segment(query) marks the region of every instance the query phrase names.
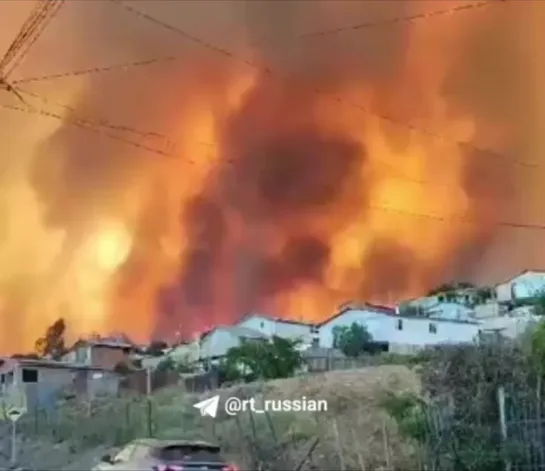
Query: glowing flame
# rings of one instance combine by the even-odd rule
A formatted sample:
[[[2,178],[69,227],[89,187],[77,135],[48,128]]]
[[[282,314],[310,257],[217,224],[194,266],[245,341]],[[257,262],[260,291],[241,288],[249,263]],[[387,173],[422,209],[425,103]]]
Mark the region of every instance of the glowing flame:
[[[406,16],[429,7],[419,2],[249,2],[241,13],[238,1],[222,3],[236,24],[217,44],[232,44],[232,55],[198,49],[183,50],[179,65],[121,80],[94,73],[53,80],[43,94],[60,95],[75,111],[58,111],[67,123],[33,114],[5,116],[0,136],[5,150],[0,157],[0,303],[4,349],[30,349],[46,327],[61,315],[66,319],[70,338],[92,332],[124,331],[134,339],[202,332],[204,327],[229,322],[252,310],[300,319],[323,319],[342,303],[354,299],[387,303],[414,295],[452,277],[467,277],[506,264],[506,249],[484,261],[484,248],[504,241],[492,220],[542,216],[543,192],[538,173],[529,173],[453,142],[479,140],[480,146],[501,149],[526,161],[542,161],[544,139],[538,124],[545,108],[542,94],[532,84],[544,83],[541,45],[543,2],[500,2],[497,8],[396,25],[301,41],[295,38],[313,24],[348,24],[355,18]],[[89,58],[90,63],[114,63],[132,53],[165,48],[163,36],[134,35],[134,29],[115,23],[116,37],[131,37],[127,43],[99,44],[100,61],[87,36],[111,27],[111,7],[80,2],[68,19],[78,54],[64,54],[65,37],[49,36],[59,57]],[[198,22],[218,13],[186,7],[185,2],[154,2],[149,14]],[[101,131],[94,134],[68,124],[73,114],[135,124],[130,130],[113,130],[101,121]],[[24,13],[21,3],[1,15],[0,40],[11,30],[1,22]],[[137,144],[131,146],[97,134],[105,130]],[[461,224],[447,217],[462,214],[477,220],[478,224]],[[41,71],[47,64],[42,53],[31,61]],[[514,191],[523,183],[534,190],[523,197]],[[139,148],[137,143],[162,150],[156,154]],[[468,2],[444,0],[444,8]],[[446,222],[417,216],[435,215],[447,218]],[[232,59],[251,59],[256,68]],[[164,135],[177,145],[165,144]]]

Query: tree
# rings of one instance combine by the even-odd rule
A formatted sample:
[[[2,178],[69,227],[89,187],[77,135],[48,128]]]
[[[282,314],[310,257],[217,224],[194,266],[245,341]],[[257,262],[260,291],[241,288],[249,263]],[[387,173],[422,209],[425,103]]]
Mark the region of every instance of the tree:
[[[152,341],[146,350],[146,353],[152,356],[162,356],[163,354],[163,350],[167,349],[168,348],[168,344],[166,342],[162,341]]]
[[[297,349],[299,342],[274,336],[270,341],[251,341],[243,342],[240,346],[229,349],[225,360],[220,367],[220,374],[228,381],[243,379],[248,382],[258,379],[272,379],[289,377],[293,375],[302,362],[301,354]]]
[[[540,293],[533,301],[533,310],[535,315],[541,316],[545,316],[545,293]]]
[[[430,290],[427,294],[427,296],[432,296],[440,294],[444,294],[447,295],[452,293],[458,290],[471,289],[476,287],[471,283],[461,281],[463,282],[444,283]]]
[[[354,322],[349,326],[338,326],[334,327],[333,332],[334,341],[333,343],[334,347],[339,349],[347,356],[352,357],[356,357],[363,353],[367,345],[372,341],[372,337],[365,325]]]
[[[35,343],[35,348],[38,355],[42,357],[49,356],[56,360],[60,359],[66,352],[64,335],[65,337],[66,325],[63,318],[58,318],[52,325],[48,327],[43,337],[40,337]]]

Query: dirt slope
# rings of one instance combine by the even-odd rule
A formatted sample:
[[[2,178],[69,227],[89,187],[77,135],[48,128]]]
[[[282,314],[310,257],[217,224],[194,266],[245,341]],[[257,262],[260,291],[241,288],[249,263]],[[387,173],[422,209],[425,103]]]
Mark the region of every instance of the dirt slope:
[[[378,405],[385,391],[418,390],[419,384],[416,374],[405,366],[380,366],[259,383],[223,389],[198,398],[178,388],[170,388],[157,393],[152,400],[152,407],[127,400],[83,407],[79,409],[61,410],[48,422],[50,429],[28,425],[22,428],[26,437],[21,449],[21,465],[34,469],[57,468],[68,470],[89,469],[110,446],[118,446],[136,436],[145,436],[147,427],[152,425],[156,436],[165,438],[198,437],[219,441],[230,459],[247,469],[293,469],[304,457],[315,440],[319,440],[310,458],[300,469],[359,469],[374,470],[386,465],[391,469],[399,465],[405,466],[413,459],[411,447],[403,443],[397,435],[395,426]],[[241,413],[235,418],[221,412],[216,420],[202,416],[191,406],[199,399],[212,396],[218,392],[224,401],[229,396],[264,399],[298,399],[302,397],[328,400],[328,412],[272,412],[268,414]]]

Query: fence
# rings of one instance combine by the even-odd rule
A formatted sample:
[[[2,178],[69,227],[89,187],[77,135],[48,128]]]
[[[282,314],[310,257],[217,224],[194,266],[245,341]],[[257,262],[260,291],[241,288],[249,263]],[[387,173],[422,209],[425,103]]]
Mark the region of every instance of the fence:
[[[545,401],[539,390],[519,391],[512,391],[501,388],[498,395],[501,418],[502,434],[505,443],[510,449],[510,455],[507,460],[507,470],[512,471],[545,471]]]
[[[214,421],[201,418],[192,406],[194,396],[178,394],[170,397],[148,398],[141,396],[106,401],[78,402],[63,405],[54,412],[27,415],[20,419],[19,428],[27,439],[26,443],[42,441],[45,437],[51,443],[48,450],[42,450],[37,464],[29,462],[33,455],[25,448],[21,449],[21,465],[33,469],[52,469],[67,465],[58,461],[50,461],[47,452],[51,452],[52,460],[58,460],[61,454],[60,446],[67,443],[72,455],[83,455],[86,451],[99,446],[117,447],[137,438],[150,436],[161,438],[199,438],[220,443],[228,458],[241,465],[243,469],[278,470],[342,469],[346,471],[359,469],[391,471],[397,469],[396,458],[399,454],[399,444],[392,439],[393,433],[387,420],[376,421],[359,412],[337,417],[337,413],[329,416],[286,414],[255,414],[250,411],[234,418],[223,416]],[[72,466],[67,469],[89,469],[90,464]],[[94,451],[94,457],[100,457],[103,453]]]
[[[314,373],[361,368],[370,366],[391,365],[407,365],[413,363],[416,356],[396,353],[384,353],[373,355],[364,355],[360,357],[352,358],[328,356],[315,356],[304,359],[309,373]]]
[[[482,408],[469,414],[467,408],[462,404],[458,408],[457,401],[477,400],[477,398],[458,398],[448,397],[425,404],[421,410],[422,415],[409,417],[408,422],[400,424],[410,435],[418,438],[420,469],[431,471],[545,471],[545,399],[533,390],[524,391],[501,387],[497,391],[497,397],[492,399],[493,409]],[[482,397],[478,402],[482,405]]]

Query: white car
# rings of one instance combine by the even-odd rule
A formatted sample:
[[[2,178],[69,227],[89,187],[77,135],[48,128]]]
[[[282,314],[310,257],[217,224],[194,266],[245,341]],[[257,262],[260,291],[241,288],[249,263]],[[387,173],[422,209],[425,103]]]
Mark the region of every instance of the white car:
[[[146,439],[139,439],[131,442],[114,456],[108,455],[103,456],[101,461],[92,471],[214,471],[238,471],[237,467],[229,464],[222,458],[220,447],[203,441]]]

